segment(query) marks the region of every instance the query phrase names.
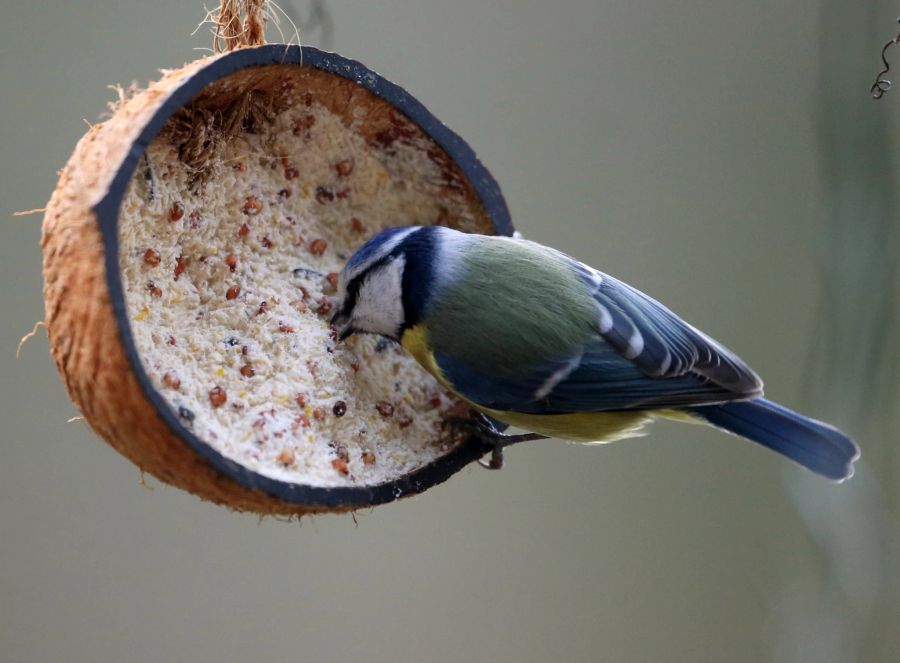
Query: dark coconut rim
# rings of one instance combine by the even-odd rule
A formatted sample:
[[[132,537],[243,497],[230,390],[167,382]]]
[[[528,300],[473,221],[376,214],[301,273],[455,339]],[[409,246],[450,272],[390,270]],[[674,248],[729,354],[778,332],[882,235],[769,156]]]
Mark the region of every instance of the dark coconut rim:
[[[108,191],[93,209],[99,220],[104,245],[107,284],[121,339],[127,356],[144,394],[170,429],[219,472],[247,488],[259,490],[286,503],[331,508],[378,505],[421,492],[442,482],[489,451],[490,447],[476,437],[470,437],[445,455],[415,471],[387,483],[370,486],[327,488],[284,482],[261,475],[222,455],[185,426],[153,386],[144,368],[134,342],[127,314],[118,260],[118,224],[121,202],[140,159],[151,142],[174,113],[189,102],[209,84],[245,68],[279,64],[292,64],[312,67],[355,82],[387,102],[405,115],[448,154],[473,186],[498,235],[512,235],[513,228],[507,206],[497,183],[466,142],[442,123],[405,90],[354,60],[310,47],[276,44],[243,49],[222,56],[195,73],[170,95],[145,125],[113,179]]]

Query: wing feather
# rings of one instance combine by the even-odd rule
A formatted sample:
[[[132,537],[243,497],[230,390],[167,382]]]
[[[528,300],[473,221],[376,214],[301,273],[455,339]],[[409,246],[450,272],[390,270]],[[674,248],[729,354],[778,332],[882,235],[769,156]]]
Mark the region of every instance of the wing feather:
[[[636,289],[612,277],[598,273],[601,281],[595,286],[594,297],[598,307],[597,330],[607,342],[648,376],[656,378],[670,378],[695,373],[708,379],[725,389],[748,397],[761,395],[763,384],[759,377],[735,354],[680,318],[665,306]]]
[[[573,354],[520,367],[504,376],[486,373],[483,368],[462,360],[441,348],[434,348],[434,357],[444,376],[463,397],[485,408],[540,414],[557,414],[577,412],[660,409],[707,405],[751,398],[762,395],[762,382],[754,372],[732,352],[681,319],[666,307],[636,289],[556,251],[546,249],[567,262],[592,294],[596,307],[593,331],[583,346]],[[529,356],[547,357],[536,339]],[[496,343],[496,337],[491,337],[486,343]]]
[[[444,376],[458,393],[471,402],[486,408],[535,414],[558,414],[581,412],[660,409],[713,404],[742,399],[746,397],[724,389],[708,379],[693,373],[662,379],[649,377],[598,335],[581,356],[532,367],[518,380],[488,373],[439,352],[434,353],[435,361]]]

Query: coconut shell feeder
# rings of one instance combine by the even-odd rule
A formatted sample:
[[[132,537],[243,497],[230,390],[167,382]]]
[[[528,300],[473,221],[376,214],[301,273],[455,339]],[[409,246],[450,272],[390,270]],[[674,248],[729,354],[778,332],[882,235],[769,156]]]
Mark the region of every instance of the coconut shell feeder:
[[[120,102],[109,119],[92,127],[76,146],[47,207],[42,236],[45,306],[52,354],[69,394],[91,428],[143,471],[213,502],[261,514],[298,514],[347,511],[417,494],[443,481],[490,450],[478,438],[448,434],[442,421],[458,404],[396,347],[372,337],[337,346],[327,323],[335,275],[345,259],[374,232],[393,225],[442,224],[473,232],[512,234],[509,213],[496,182],[467,145],[411,95],[358,62],[308,46],[231,43],[239,48],[191,62]]]

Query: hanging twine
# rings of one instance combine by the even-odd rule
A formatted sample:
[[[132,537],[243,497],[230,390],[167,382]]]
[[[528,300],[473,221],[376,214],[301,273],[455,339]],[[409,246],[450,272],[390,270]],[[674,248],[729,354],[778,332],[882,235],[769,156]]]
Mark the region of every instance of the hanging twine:
[[[219,53],[233,50],[247,46],[257,46],[265,43],[266,7],[266,0],[222,0],[219,10],[211,14],[210,18],[215,25],[214,42],[214,50]]]

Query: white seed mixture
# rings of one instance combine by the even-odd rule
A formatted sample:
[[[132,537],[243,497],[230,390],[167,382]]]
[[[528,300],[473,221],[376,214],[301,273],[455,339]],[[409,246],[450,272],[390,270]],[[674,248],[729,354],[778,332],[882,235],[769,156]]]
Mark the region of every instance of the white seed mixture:
[[[191,171],[179,161],[176,149],[161,137],[151,144],[123,200],[119,223],[120,265],[130,324],[146,372],[184,424],[221,454],[269,478],[315,486],[376,485],[397,478],[438,458],[452,448],[441,429],[442,415],[454,401],[397,345],[371,337],[356,337],[337,345],[328,324],[336,276],[349,256],[372,234],[389,226],[442,223],[451,213],[463,227],[472,223],[462,206],[434,195],[443,182],[440,168],[422,150],[399,141],[373,147],[322,105],[293,104],[260,133],[245,133],[228,140],[212,163],[209,178],[191,185]]]

